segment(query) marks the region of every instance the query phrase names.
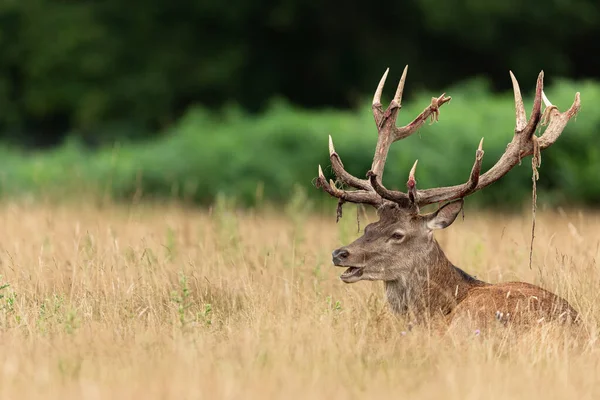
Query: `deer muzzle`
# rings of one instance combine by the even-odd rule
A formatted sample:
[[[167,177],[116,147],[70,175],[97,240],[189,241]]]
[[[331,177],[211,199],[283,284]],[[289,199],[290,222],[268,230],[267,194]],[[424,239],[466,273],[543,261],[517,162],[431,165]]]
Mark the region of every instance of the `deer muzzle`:
[[[335,250],[332,252],[332,261],[335,266],[343,266],[347,259],[349,255],[350,254],[348,250],[344,248],[340,248]]]
[[[344,248],[340,248],[333,251],[332,256],[332,261],[335,266],[342,267],[347,267],[346,271],[339,276],[341,280],[346,283],[352,283],[360,280],[362,276],[363,272],[362,268],[358,267],[349,266],[347,259],[350,254],[348,250]]]

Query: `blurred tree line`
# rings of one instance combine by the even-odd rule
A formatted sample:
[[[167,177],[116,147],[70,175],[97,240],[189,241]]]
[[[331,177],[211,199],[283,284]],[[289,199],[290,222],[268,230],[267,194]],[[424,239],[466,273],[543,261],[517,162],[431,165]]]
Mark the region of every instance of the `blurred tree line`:
[[[495,91],[509,88],[508,70],[513,69],[522,82],[531,82],[542,68],[547,72],[547,83],[558,77],[578,78],[599,76],[600,59],[594,57],[600,50],[600,6],[597,0],[514,0],[492,1],[470,0],[412,0],[377,2],[317,2],[310,0],[244,0],[240,1],[104,0],[0,0],[0,138],[27,147],[46,147],[60,144],[68,134],[78,136],[93,145],[121,139],[134,139],[165,131],[194,103],[216,109],[235,103],[252,112],[262,110],[270,99],[279,95],[302,107],[349,107],[360,103],[364,97],[371,94],[384,69],[390,65],[395,82],[405,64],[411,64],[408,93],[423,89],[441,90],[454,82],[479,74],[488,76]]]

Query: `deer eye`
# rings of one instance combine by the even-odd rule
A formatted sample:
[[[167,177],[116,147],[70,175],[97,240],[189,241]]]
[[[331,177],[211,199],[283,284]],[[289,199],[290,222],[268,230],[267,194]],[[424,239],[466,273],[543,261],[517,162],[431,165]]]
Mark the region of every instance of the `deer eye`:
[[[395,240],[400,240],[404,238],[404,234],[402,232],[398,232],[398,231],[392,234],[391,238]]]

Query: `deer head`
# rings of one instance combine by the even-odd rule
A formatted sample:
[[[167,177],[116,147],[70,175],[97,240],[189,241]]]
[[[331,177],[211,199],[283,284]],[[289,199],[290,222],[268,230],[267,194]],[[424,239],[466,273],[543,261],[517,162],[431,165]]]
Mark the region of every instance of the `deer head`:
[[[580,96],[577,92],[573,105],[563,114],[547,99],[543,91],[543,70],[538,76],[532,112],[528,121],[517,80],[511,72],[516,109],[516,126],[512,141],[508,144],[504,153],[492,168],[481,175],[483,152],[483,137],[476,151],[473,166],[467,181],[459,185],[421,190],[417,188],[415,176],[417,161],[409,172],[406,192],[388,190],[381,181],[388,152],[392,143],[408,137],[419,129],[428,118],[438,122],[440,107],[452,99],[444,94],[431,100],[431,104],[408,125],[398,128],[395,123],[400,108],[407,71],[406,66],[394,97],[387,109],[383,111],[380,100],[389,69],[384,74],[375,92],[372,107],[378,134],[378,139],[371,169],[367,174],[367,179],[358,179],[347,172],[329,137],[329,150],[332,167],[339,181],[356,190],[342,190],[331,180],[327,183],[320,165],[316,185],[338,199],[338,220],[341,215],[341,205],[346,202],[368,204],[377,208],[380,220],[365,227],[364,234],[352,243],[335,250],[332,255],[334,265],[348,268],[340,277],[344,282],[349,283],[365,280],[397,281],[410,272],[418,271],[438,262],[437,258],[445,258],[433,235],[434,230],[446,228],[451,225],[462,208],[464,198],[488,186],[502,177],[524,158],[531,155],[539,159],[539,152],[551,146],[557,139],[570,119],[580,110]],[[421,206],[442,202],[449,202],[434,212],[423,216],[418,212]],[[539,125],[546,125],[544,133],[539,137],[534,134]],[[542,114],[542,101],[546,106]]]
[[[437,244],[433,237],[433,230],[442,229],[452,224],[462,208],[463,201],[459,200],[449,203],[435,212],[427,215],[421,215],[413,210],[401,207],[394,203],[386,203],[378,209],[380,220],[366,226],[363,235],[350,244],[335,250],[332,254],[334,265],[348,268],[340,277],[344,282],[351,283],[361,280],[370,280],[393,281],[405,276],[431,261],[431,255],[437,253]]]

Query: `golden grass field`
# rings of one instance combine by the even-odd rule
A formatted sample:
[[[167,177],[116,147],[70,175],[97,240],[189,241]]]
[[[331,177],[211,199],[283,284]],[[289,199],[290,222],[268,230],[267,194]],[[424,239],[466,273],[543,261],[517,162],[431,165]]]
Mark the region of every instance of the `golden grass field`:
[[[236,212],[222,205],[212,210],[195,210],[173,205],[97,206],[89,204],[56,205],[20,202],[0,204],[0,288],[0,317],[0,399],[263,399],[267,398],[312,399],[600,399],[600,346],[597,341],[600,318],[600,275],[598,270],[600,213],[577,211],[538,211],[533,269],[529,270],[530,213],[502,216],[467,210],[464,218],[436,235],[450,258],[457,265],[487,281],[523,280],[539,284],[567,298],[583,315],[591,340],[576,348],[568,338],[535,333],[510,340],[500,332],[492,336],[442,336],[417,327],[408,332],[407,324],[387,311],[381,282],[360,282],[349,286],[337,279],[342,269],[331,266],[330,251],[357,236],[355,210],[348,205],[344,218],[336,225],[333,207],[329,216],[320,216],[289,207],[283,212]]]

